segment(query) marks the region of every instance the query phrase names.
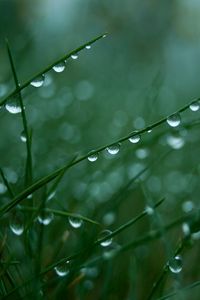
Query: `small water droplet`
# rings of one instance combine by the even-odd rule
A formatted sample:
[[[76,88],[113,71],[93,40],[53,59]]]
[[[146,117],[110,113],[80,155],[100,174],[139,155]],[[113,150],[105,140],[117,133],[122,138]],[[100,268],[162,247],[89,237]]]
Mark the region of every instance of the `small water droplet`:
[[[44,212],[37,217],[39,218],[37,218],[39,223],[46,226],[50,224],[52,221],[54,217],[53,213],[49,212]]]
[[[172,127],[176,127],[180,125],[181,121],[181,119],[180,114],[176,113],[177,114],[174,114],[168,117],[167,119],[167,123]]]
[[[154,213],[154,209],[152,207],[148,206],[146,206],[145,210],[148,215],[153,215]]]
[[[191,111],[195,112],[199,110],[200,106],[200,102],[199,101],[195,101],[191,103],[189,107]]]
[[[131,143],[138,143],[139,142],[141,138],[139,134],[132,134],[134,135],[130,137],[129,140]]]
[[[114,144],[106,148],[107,152],[112,155],[116,155],[118,153],[120,149],[120,144]]]
[[[26,142],[27,140],[26,135],[24,129],[21,133],[20,138],[22,142]]]
[[[98,153],[94,153],[90,152],[92,153],[88,156],[88,160],[91,162],[95,162],[98,158]]]
[[[65,67],[65,63],[63,62],[58,63],[57,65],[53,66],[53,70],[58,73],[60,73],[64,71]]]
[[[22,109],[21,111],[21,106],[19,104],[17,100],[10,100],[6,102],[5,107],[7,111],[13,114],[16,114],[21,113]]]
[[[107,37],[107,34],[105,34],[102,36],[103,38]]]
[[[44,73],[43,75],[36,77],[30,84],[35,87],[40,87],[44,84],[44,80],[45,78]]]
[[[152,129],[150,129],[146,132],[149,133],[153,132],[152,131]]]
[[[84,47],[88,50],[91,49],[91,45],[86,45],[86,47]]]
[[[16,235],[20,236],[24,231],[23,218],[21,214],[15,214],[12,218],[12,219],[9,226],[10,226],[11,231]]]
[[[47,200],[48,201],[49,201],[54,198],[54,197],[56,194],[56,190],[52,191],[49,195],[48,193]]]
[[[73,228],[77,229],[81,227],[83,223],[83,220],[79,218],[75,217],[69,217],[68,219],[69,223]]]
[[[102,247],[106,247],[111,245],[113,239],[111,238],[113,237],[109,237],[101,242],[101,240],[105,238],[111,234],[113,232],[109,230],[102,230],[104,231],[100,232],[99,237],[100,244]]]
[[[182,259],[180,255],[175,256],[174,258],[170,259],[169,264],[169,270],[173,273],[177,274],[181,272],[182,270]]]
[[[71,58],[74,60],[78,59],[78,54],[73,54],[72,53]]]
[[[61,264],[55,267],[54,269],[56,273],[59,277],[63,277],[67,275],[69,272],[69,261],[66,262]]]

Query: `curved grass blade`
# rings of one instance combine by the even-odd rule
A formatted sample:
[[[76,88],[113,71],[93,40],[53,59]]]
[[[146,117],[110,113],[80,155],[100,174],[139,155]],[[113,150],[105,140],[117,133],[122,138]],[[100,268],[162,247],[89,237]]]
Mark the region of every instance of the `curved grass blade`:
[[[6,98],[1,101],[0,106],[4,105],[8,99],[16,95],[28,86],[29,86],[32,81],[36,78],[41,76],[49,71],[56,65],[71,57],[73,55],[78,53],[84,49],[87,45],[91,45],[93,44],[102,38],[104,38],[107,34],[108,33],[104,33],[89,41],[85,43],[79,47],[73,50],[67,54],[55,61],[44,69],[39,72],[33,76],[28,80],[24,83],[20,85],[17,89],[10,93]]]

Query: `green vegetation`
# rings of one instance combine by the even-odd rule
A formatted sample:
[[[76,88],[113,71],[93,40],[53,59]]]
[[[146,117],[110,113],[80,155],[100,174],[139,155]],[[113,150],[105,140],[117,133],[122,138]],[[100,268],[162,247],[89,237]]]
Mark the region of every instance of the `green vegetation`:
[[[120,85],[120,78],[109,77],[109,69],[113,66],[104,66],[108,73],[100,74],[104,69],[94,63],[112,41],[112,33],[102,33],[54,60],[22,81],[20,79],[19,63],[11,40],[5,39],[4,47],[6,50],[9,84],[0,86],[1,126],[0,197],[0,300],[20,299],[86,299],[130,300],[139,299],[198,299],[200,289],[199,266],[200,212],[198,203],[200,166],[199,161],[199,123],[200,99],[192,96],[186,101],[171,101],[160,104],[158,95],[164,86],[164,80],[160,70],[154,72],[143,103],[136,92],[134,100]],[[87,60],[88,65],[93,54],[91,74],[103,84],[96,83],[98,93],[94,93],[95,88],[87,68],[88,79],[80,80],[75,89],[70,89],[82,68],[76,70],[77,60]],[[108,80],[115,96],[111,96],[112,110],[108,107],[109,99],[103,98]],[[115,98],[117,103],[122,103],[121,108],[115,110]],[[90,103],[92,96],[97,99]],[[140,111],[140,116],[136,116],[136,111]],[[14,84],[9,83],[11,78]],[[7,89],[4,94],[3,87]],[[116,72],[115,76],[121,76]]]

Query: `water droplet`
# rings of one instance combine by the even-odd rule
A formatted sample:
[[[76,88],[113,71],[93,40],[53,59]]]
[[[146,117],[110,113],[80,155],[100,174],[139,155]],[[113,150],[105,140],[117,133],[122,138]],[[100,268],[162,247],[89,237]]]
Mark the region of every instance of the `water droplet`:
[[[84,47],[88,50],[91,49],[91,45],[86,45],[86,47]]]
[[[152,129],[150,129],[146,132],[149,133],[153,132],[152,131]]]
[[[77,229],[81,227],[83,223],[83,220],[79,218],[75,217],[69,217],[68,219],[69,223],[73,228]]]
[[[39,223],[46,226],[50,224],[52,221],[54,217],[53,213],[49,212],[44,212],[37,217],[39,218],[37,218]]]
[[[64,71],[65,67],[65,63],[63,62],[58,63],[57,65],[53,66],[53,70],[58,73],[60,73]]]
[[[139,134],[135,134],[129,138],[129,141],[132,143],[138,143],[139,142],[141,138]]]
[[[199,240],[200,238],[200,231],[195,231],[197,232],[193,232],[191,235],[192,239],[195,240]]]
[[[56,191],[55,190],[53,191],[49,194],[48,193],[47,200],[48,201],[49,201],[54,198],[55,194],[56,196]]]
[[[148,206],[146,206],[145,210],[148,215],[153,215],[154,213],[154,209],[152,207]]]
[[[94,153],[90,152],[92,153],[88,156],[88,160],[91,162],[95,162],[98,158],[98,153]]]
[[[188,201],[183,202],[182,206],[182,210],[186,213],[187,213],[191,212],[194,208],[194,206],[193,202],[188,200]]]
[[[105,34],[101,37],[103,38],[107,37],[107,34]]]
[[[169,264],[169,270],[173,273],[177,274],[181,272],[182,270],[182,259],[180,255],[175,256],[174,258],[170,259]]]
[[[176,113],[177,114],[174,114],[168,117],[167,119],[167,123],[172,127],[176,127],[180,125],[181,121],[181,119],[180,114]]]
[[[55,267],[54,269],[56,273],[59,277],[63,277],[67,275],[69,272],[69,261],[66,262]]]
[[[106,239],[103,238],[105,238],[111,234],[113,232],[109,230],[104,230],[99,234],[99,238],[98,240],[100,241],[100,245],[103,247],[106,247],[111,245],[113,239],[111,238],[113,237],[109,237]],[[100,240],[104,239],[103,241]]]
[[[171,145],[171,148],[176,149],[177,149],[177,150],[182,148],[184,146],[185,142],[186,141],[182,138],[184,137],[179,136],[169,135],[167,137],[167,143],[170,147]]]
[[[12,219],[9,226],[10,226],[11,231],[16,235],[20,236],[24,231],[24,227],[23,223],[22,219],[23,221],[23,216],[20,214],[15,214]]]
[[[195,101],[191,103],[189,107],[191,111],[195,112],[199,110],[200,106],[200,102],[199,101]]]
[[[187,223],[183,223],[182,226],[182,230],[184,234],[184,236],[188,237],[190,234],[190,228],[188,224]]]
[[[107,152],[112,155],[115,155],[119,152],[120,148],[120,144],[115,144],[113,145],[112,145],[106,148]]]
[[[27,140],[26,136],[25,131],[22,131],[20,137],[20,138],[22,142],[26,142]]]
[[[22,109],[21,111],[21,106],[19,104],[17,100],[10,100],[6,102],[5,107],[7,111],[13,114],[16,114],[21,113]]]
[[[40,87],[44,84],[44,80],[45,78],[44,73],[43,75],[36,77],[30,84],[35,87]]]
[[[73,54],[72,53],[71,58],[74,60],[78,59],[78,54]]]

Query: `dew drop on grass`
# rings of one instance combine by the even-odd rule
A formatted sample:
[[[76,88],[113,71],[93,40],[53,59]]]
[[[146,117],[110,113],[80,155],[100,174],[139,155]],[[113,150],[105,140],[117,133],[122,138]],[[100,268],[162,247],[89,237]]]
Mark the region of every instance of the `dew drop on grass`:
[[[94,153],[90,152],[92,153],[88,156],[88,160],[91,162],[95,162],[98,158],[98,153]]]
[[[107,247],[111,245],[112,243],[112,239],[113,241],[112,237],[109,237],[101,242],[100,240],[104,239],[105,238],[111,234],[113,232],[109,230],[102,230],[104,231],[100,232],[99,237],[100,245],[103,247]]]
[[[135,134],[129,138],[129,141],[132,143],[138,143],[139,142],[141,138],[139,134]]]
[[[49,212],[45,212],[41,213],[38,217],[38,219],[37,217],[39,223],[46,226],[50,224],[52,221],[54,217],[53,213]]]
[[[57,65],[53,66],[53,70],[58,73],[60,73],[64,71],[65,67],[65,63],[63,62],[59,63]]]
[[[108,36],[106,35],[105,33],[102,37],[104,38]]]
[[[153,215],[154,213],[154,209],[150,206],[146,206],[145,211],[148,215]]]
[[[167,123],[172,127],[176,127],[180,125],[181,121],[181,119],[180,114],[176,113],[178,114],[174,114],[168,117],[167,119]]]
[[[181,272],[182,270],[182,259],[180,255],[178,255],[176,256],[171,259],[170,258],[169,265],[169,270],[173,273],[177,274]]]
[[[188,224],[189,223],[183,223],[182,226],[182,230],[185,237],[188,237],[190,234],[190,228]]]
[[[179,136],[169,135],[167,137],[167,144],[172,148],[177,150],[182,148],[184,145],[185,143],[185,139],[184,141],[183,137]]]
[[[20,137],[21,141],[25,143],[27,140],[26,135],[24,129],[21,133]]]
[[[35,87],[40,87],[44,84],[44,80],[45,78],[44,73],[43,75],[36,77],[30,84]]]
[[[56,273],[59,277],[63,277],[67,275],[69,272],[69,261],[66,262],[55,267],[54,269]]]
[[[199,110],[200,106],[200,102],[199,101],[195,101],[191,103],[189,107],[191,111],[195,112]]]
[[[9,100],[11,101],[7,101],[5,105],[6,110],[11,113],[14,114],[16,114],[21,113],[22,109],[21,111],[21,107],[18,103],[18,101],[14,100]]]
[[[118,153],[120,149],[120,144],[114,144],[106,148],[107,152],[112,155],[116,155]]]
[[[69,223],[73,228],[77,229],[81,227],[83,223],[83,220],[79,218],[75,217],[69,217],[68,219]]]
[[[11,221],[9,226],[10,226],[11,231],[16,235],[20,236],[24,231],[24,226],[22,221],[22,217],[20,217],[21,213],[20,215],[14,215]]]
[[[71,58],[74,60],[78,59],[78,54],[73,54],[72,53]]]
[[[88,50],[91,49],[91,45],[86,45],[86,47],[84,47]]]

